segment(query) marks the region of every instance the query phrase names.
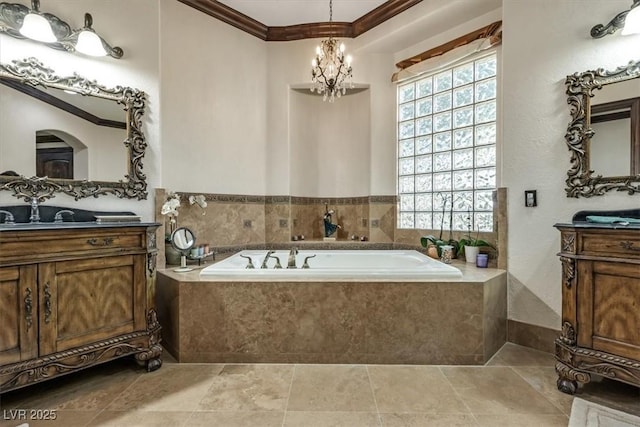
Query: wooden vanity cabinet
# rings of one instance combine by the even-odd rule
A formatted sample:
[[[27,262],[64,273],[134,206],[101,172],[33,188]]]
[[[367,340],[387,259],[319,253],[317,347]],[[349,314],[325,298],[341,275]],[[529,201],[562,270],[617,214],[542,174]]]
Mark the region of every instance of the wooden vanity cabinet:
[[[562,329],[560,337],[555,341],[556,370],[558,374],[558,388],[565,393],[574,394],[578,383],[588,383],[593,373],[640,387],[640,227],[619,227],[608,225],[556,224],[561,233],[561,250],[559,254],[562,265]]]
[[[161,366],[160,328],[154,307],[156,244],[155,232],[157,224],[138,224],[132,225],[80,227],[65,226],[57,229],[43,227],[5,228],[0,230],[0,344],[0,393],[128,355],[133,355],[138,362],[146,364],[148,370],[155,370]]]

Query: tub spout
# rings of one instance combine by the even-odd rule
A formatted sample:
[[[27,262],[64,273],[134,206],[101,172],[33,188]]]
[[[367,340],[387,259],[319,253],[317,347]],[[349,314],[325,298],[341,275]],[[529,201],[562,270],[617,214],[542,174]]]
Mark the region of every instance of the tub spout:
[[[296,261],[295,257],[298,253],[298,249],[294,247],[294,248],[291,249],[289,254],[287,268],[292,269],[298,268],[296,266]]]
[[[266,255],[262,263],[260,268],[262,269],[266,269],[268,268],[267,263],[269,259],[275,252],[274,250],[269,250]]]

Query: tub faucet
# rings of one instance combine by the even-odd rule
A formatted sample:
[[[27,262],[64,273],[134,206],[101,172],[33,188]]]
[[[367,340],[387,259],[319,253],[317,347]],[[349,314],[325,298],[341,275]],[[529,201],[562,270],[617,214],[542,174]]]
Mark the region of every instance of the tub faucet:
[[[15,223],[15,222],[13,214],[11,212],[4,210],[0,210],[0,214],[4,214],[4,220],[3,224],[10,225],[16,224]]]
[[[248,269],[254,269],[255,267],[251,258],[251,257],[243,255],[241,255],[239,256],[248,260],[248,262],[245,268]]]
[[[275,251],[276,250],[269,250],[266,255],[262,263],[260,268],[262,269],[266,269],[268,268],[267,263],[269,259]]]
[[[30,222],[33,223],[39,223],[40,221],[39,206],[39,202],[37,197],[32,197],[31,200],[31,209]]]
[[[68,214],[72,216],[74,215],[74,212],[73,211],[64,209],[57,212],[56,213],[54,217],[54,223],[62,223],[63,221],[63,214]]]
[[[296,266],[296,261],[295,257],[298,253],[298,249],[294,247],[290,251],[288,259],[288,263],[287,268],[292,269],[298,268]]]

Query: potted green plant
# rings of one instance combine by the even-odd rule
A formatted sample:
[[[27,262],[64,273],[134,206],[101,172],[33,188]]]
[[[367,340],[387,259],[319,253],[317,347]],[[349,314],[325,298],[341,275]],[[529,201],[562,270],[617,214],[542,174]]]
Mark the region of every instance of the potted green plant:
[[[460,249],[460,255],[464,254],[467,263],[475,263],[478,254],[481,247],[489,247],[495,249],[495,247],[489,243],[484,240],[479,238],[479,231],[477,231],[475,237],[472,236],[470,232],[464,237],[459,241]]]
[[[449,195],[444,195],[441,193],[437,193],[443,198],[442,211],[441,224],[439,236],[437,238],[433,235],[421,236],[420,241],[422,246],[428,249],[431,246],[435,246],[437,253],[437,257],[441,259],[442,253],[442,246],[449,245],[453,247],[452,252],[452,258],[456,258],[460,246],[458,241],[452,238],[452,208],[449,217],[449,239],[444,241],[443,236],[444,217],[447,204],[449,201]],[[428,255],[433,256],[428,250]]]

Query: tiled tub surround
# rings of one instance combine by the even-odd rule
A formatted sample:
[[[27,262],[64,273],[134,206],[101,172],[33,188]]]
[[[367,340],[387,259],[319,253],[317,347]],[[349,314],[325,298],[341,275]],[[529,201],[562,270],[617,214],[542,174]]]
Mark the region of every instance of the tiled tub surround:
[[[328,198],[281,196],[261,196],[205,194],[208,205],[204,213],[197,205],[189,206],[188,195],[196,194],[177,191],[182,197],[182,204],[179,210],[178,226],[186,226],[193,230],[197,238],[197,243],[209,243],[216,252],[233,251],[249,248],[270,248],[282,249],[290,247],[282,244],[291,243],[302,245],[322,243],[323,231],[322,219],[326,204],[335,211],[332,221],[342,226],[336,234],[339,242],[351,242],[351,236],[366,236],[369,243],[389,244],[388,249],[409,247],[420,250],[420,237],[426,234],[438,234],[440,230],[406,230],[396,229],[396,196],[380,196]],[[494,207],[494,227],[496,231],[492,233],[481,233],[480,237],[490,242],[495,242],[502,249],[496,253],[492,251],[490,265],[506,269],[506,189],[498,189],[495,194]],[[159,213],[166,198],[166,190],[157,188],[155,196],[156,204],[156,220],[164,225],[166,218]],[[305,241],[292,242],[291,237],[305,235]],[[164,266],[164,253],[160,253],[159,266]],[[455,232],[452,237],[459,239],[465,232]],[[165,229],[161,227],[158,238],[165,235]],[[444,230],[443,236],[448,238],[448,230]]]
[[[247,282],[213,280],[201,277],[198,269],[188,273],[176,273],[171,270],[158,271],[156,299],[165,348],[181,362],[250,363],[369,363],[392,364],[463,364],[476,365],[485,363],[506,342],[506,271],[494,269],[481,269],[461,263],[455,263],[464,272],[461,279],[443,281],[377,280],[360,281],[344,279],[339,281],[297,280],[260,281],[255,279]]]

